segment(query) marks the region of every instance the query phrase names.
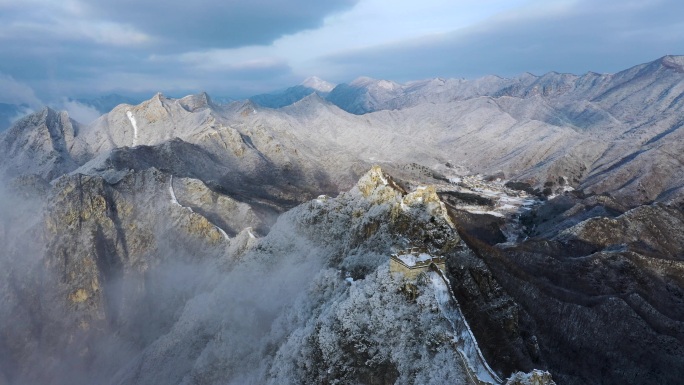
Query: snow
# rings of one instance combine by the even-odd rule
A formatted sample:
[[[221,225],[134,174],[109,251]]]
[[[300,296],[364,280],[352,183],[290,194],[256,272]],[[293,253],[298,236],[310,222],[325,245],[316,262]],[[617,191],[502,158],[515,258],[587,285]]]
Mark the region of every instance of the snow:
[[[552,199],[567,192],[571,192],[575,190],[573,187],[565,185],[558,193],[550,195],[549,195],[547,199]]]
[[[218,226],[214,226],[223,236],[225,240],[230,240],[230,238],[225,231]]]
[[[505,215],[499,212],[490,210],[483,210],[471,209],[467,209],[465,210],[473,214],[485,214],[495,216],[501,218],[505,217]]]
[[[304,80],[300,85],[322,92],[331,92],[335,86],[334,84],[330,83],[319,78],[315,76],[313,76]]]
[[[126,113],[126,114],[134,130],[134,133],[133,146],[137,145],[138,136],[138,132],[137,123],[135,117],[132,112],[129,109]]]
[[[399,86],[394,83],[386,80],[381,80],[377,82],[378,87],[379,87],[386,90],[393,90]]]
[[[533,385],[543,383],[555,384],[552,380],[549,372],[535,369],[528,373],[519,372],[513,373],[506,383],[511,383],[529,385]]]
[[[382,180],[383,185],[388,185],[388,181],[387,180],[381,172],[379,175],[381,182]]]
[[[413,266],[420,262],[423,262],[431,260],[434,257],[430,255],[425,253],[420,253],[419,255],[409,254],[402,255],[398,255],[398,258],[408,266],[412,267]]]
[[[249,227],[247,229],[248,234],[251,239],[255,239],[257,237],[252,233],[251,229],[253,228]]]
[[[514,197],[506,195],[504,195],[499,198],[499,202],[502,203],[516,205],[524,204],[525,200],[522,198],[518,197]]]
[[[480,175],[467,175],[460,177],[450,179],[451,182],[459,185],[450,190],[457,192],[468,194],[473,194],[491,200],[491,205],[457,203],[457,208],[473,214],[482,214],[491,215],[500,218],[504,218],[508,217],[515,220],[516,216],[513,214],[524,211],[528,211],[540,201],[524,192],[512,190],[505,186],[506,181],[498,178],[494,181],[487,181]],[[457,179],[459,183],[454,183]]]
[[[182,206],[178,201],[173,188],[173,174],[170,178],[169,187],[169,193],[171,197],[171,202],[180,207],[182,207]]]

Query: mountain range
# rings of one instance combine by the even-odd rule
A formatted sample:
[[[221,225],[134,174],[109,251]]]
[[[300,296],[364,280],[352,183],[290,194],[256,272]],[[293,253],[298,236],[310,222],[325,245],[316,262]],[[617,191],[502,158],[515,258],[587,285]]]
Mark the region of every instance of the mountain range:
[[[0,384],[134,384],[317,383],[408,384],[482,383],[533,384],[674,384],[682,379],[684,346],[684,137],[684,57],[669,56],[613,74],[524,74],[514,78],[432,79],[402,84],[363,77],[337,86],[316,78],[279,92],[226,103],[215,102],[205,93],[175,99],[159,94],[139,104],[119,104],[88,125],[73,120],[67,112],[46,108],[20,119],[0,135],[0,271]],[[392,271],[392,257],[409,250],[446,261],[443,269],[431,267],[416,282]]]

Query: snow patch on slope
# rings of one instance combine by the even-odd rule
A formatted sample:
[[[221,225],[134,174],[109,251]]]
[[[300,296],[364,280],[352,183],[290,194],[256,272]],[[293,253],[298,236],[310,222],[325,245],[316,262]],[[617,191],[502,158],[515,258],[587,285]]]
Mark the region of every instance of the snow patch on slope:
[[[182,207],[178,201],[173,188],[173,176],[170,177],[169,188],[169,193],[171,197],[171,202],[177,206],[180,207]]]
[[[224,230],[218,226],[214,225],[214,226],[221,234],[225,240],[230,240],[230,238]],[[251,236],[251,233],[250,234]]]
[[[136,118],[130,110],[129,110],[125,112],[134,130],[134,133],[133,146],[137,146],[138,135],[138,131]]]

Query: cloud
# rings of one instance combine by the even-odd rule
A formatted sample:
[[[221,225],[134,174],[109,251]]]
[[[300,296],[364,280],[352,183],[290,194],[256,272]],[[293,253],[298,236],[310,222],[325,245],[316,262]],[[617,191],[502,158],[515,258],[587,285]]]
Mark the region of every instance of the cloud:
[[[42,103],[37,97],[32,88],[27,85],[16,80],[11,76],[0,73],[0,103],[13,104],[19,105],[20,104],[26,104],[33,108],[41,107]]]
[[[684,10],[684,3],[671,0],[638,2],[608,1],[599,3],[583,0],[546,5],[538,4],[489,19],[470,27],[448,33],[436,34],[391,44],[333,54],[321,58],[319,66],[327,69],[331,77],[353,77],[364,75],[403,81],[431,77],[477,77],[489,74],[510,76],[529,71],[539,74],[551,71],[582,73],[587,71],[610,72],[622,70],[629,66],[653,60],[666,54],[678,54],[671,47],[684,47],[684,24],[679,16]]]
[[[12,124],[22,118],[26,116],[35,112],[36,111],[28,107],[18,106],[16,112],[13,116],[9,116],[7,120],[8,120],[8,123]],[[0,127],[0,131],[1,130],[6,127]]]
[[[293,85],[314,74],[335,82],[345,82],[362,75],[402,81],[431,77],[474,77],[490,74],[509,76],[524,72],[542,73],[553,70],[567,72],[612,72],[674,52],[684,45],[684,25],[678,17],[684,5],[673,0],[616,1],[591,2],[587,0],[509,0],[475,1],[425,0],[418,3],[408,0],[291,0],[258,0],[249,2],[209,0],[190,2],[183,0],[106,1],[102,0],[26,0],[21,2],[0,0],[0,73],[9,74],[17,82],[28,85],[42,101],[115,92],[127,95],[149,96],[158,91],[172,96],[204,90],[218,96],[244,97]]]
[[[253,45],[268,45],[281,36],[321,26],[325,17],[353,7],[359,0],[331,0],[327,1],[309,0],[264,0],[244,1],[198,0],[191,2],[184,0],[122,0],[114,2],[105,0],[71,0],[60,2],[44,0],[26,0],[20,3],[0,1],[0,39],[7,38],[14,40],[45,38],[54,41],[90,41],[107,45],[140,45],[160,51],[177,53],[205,48],[232,48]]]
[[[17,81],[27,83],[46,101],[98,92],[111,92],[118,88],[141,90],[141,84],[145,84],[145,92],[163,91],[171,93],[211,88],[226,80],[220,89],[234,89],[230,83],[242,83],[244,79],[260,79],[262,84],[291,71],[286,62],[270,53],[253,57],[224,60],[192,61],[192,56],[216,57],[215,51],[258,45],[267,46],[281,36],[321,26],[327,16],[353,7],[359,0],[295,0],[286,2],[278,0],[237,1],[203,0],[192,2],[177,0],[124,0],[115,2],[100,0],[68,0],[57,2],[46,0],[30,0],[15,2],[0,0],[0,72],[12,75]],[[159,62],[158,57],[168,58]]]
[[[288,1],[266,0],[241,1],[201,0],[192,1],[182,0],[122,0],[114,2],[106,0],[82,1],[83,6],[88,14],[102,20],[107,20],[124,25],[128,25],[158,40],[163,48],[172,51],[206,48],[228,48],[252,45],[265,45],[286,34],[290,34],[303,30],[319,27],[326,16],[352,7],[359,0],[292,0]]]
[[[71,118],[81,123],[87,124],[93,121],[101,116],[101,113],[96,109],[91,106],[86,105],[73,100],[64,99],[56,105],[56,108],[60,110],[66,110]]]
[[[0,74],[0,103],[12,105],[16,106],[16,111],[14,115],[8,117],[9,122],[12,123],[24,116],[32,113],[39,108],[46,104],[38,98],[32,88],[25,84],[17,81],[11,76]],[[55,103],[50,103],[53,107],[59,110],[66,110],[72,118],[82,123],[89,123],[98,118],[101,114],[94,108],[66,98],[62,98],[61,100]]]

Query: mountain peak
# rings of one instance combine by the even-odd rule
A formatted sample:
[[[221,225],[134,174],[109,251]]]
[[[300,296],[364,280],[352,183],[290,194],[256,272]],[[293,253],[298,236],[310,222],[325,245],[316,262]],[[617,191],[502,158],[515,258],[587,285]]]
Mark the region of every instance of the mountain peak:
[[[322,97],[316,92],[312,92],[312,93],[306,96],[290,105],[292,107],[300,108],[304,107],[324,105],[328,105],[332,104]]]
[[[179,104],[189,111],[193,112],[202,109],[207,108],[211,108],[213,104],[209,96],[206,92],[202,92],[194,95],[188,95],[178,100]]]
[[[374,196],[373,201],[388,201],[398,199],[406,193],[406,191],[394,182],[392,178],[382,170],[379,166],[375,165],[358,180],[356,188],[364,197],[368,198]]]
[[[36,118],[42,123],[50,127],[58,122],[65,122],[70,121],[70,116],[66,110],[56,110],[48,106],[44,106],[43,108],[36,112],[28,115],[24,118],[32,117],[35,122]]]
[[[66,111],[57,111],[47,106],[20,119],[6,132],[4,137],[0,139],[0,146],[4,146],[5,155],[12,159],[15,163],[8,168],[14,170],[10,174],[19,175],[23,173],[39,175],[47,180],[51,180],[56,177],[75,168],[76,164],[68,151],[73,147],[78,128],[77,123],[71,120]]]
[[[401,87],[401,85],[395,82],[387,80],[378,79],[362,76],[352,81],[349,85],[355,87],[363,87],[370,88],[381,89],[389,91],[393,91]]]
[[[378,82],[378,80],[370,77],[364,76],[360,76],[349,83],[349,85],[354,86],[365,86],[374,83]]]
[[[668,55],[661,58],[660,61],[663,67],[667,68],[672,69],[679,73],[684,73],[684,56],[678,56]]]
[[[244,101],[237,109],[240,115],[244,117],[257,114],[258,105],[253,102],[254,101],[247,99],[249,100]]]
[[[321,79],[316,76],[311,76],[303,81],[300,85],[309,88],[316,90],[316,91],[328,93],[336,86],[331,83]]]

